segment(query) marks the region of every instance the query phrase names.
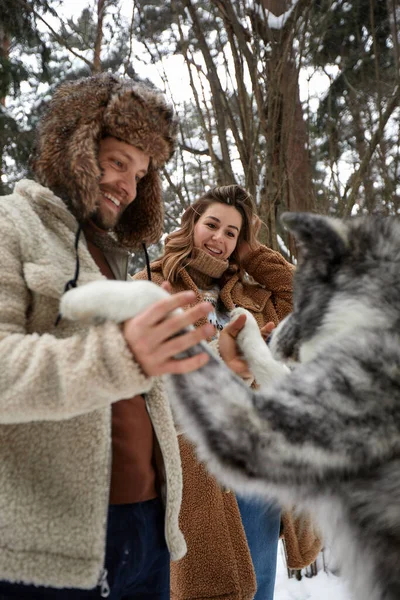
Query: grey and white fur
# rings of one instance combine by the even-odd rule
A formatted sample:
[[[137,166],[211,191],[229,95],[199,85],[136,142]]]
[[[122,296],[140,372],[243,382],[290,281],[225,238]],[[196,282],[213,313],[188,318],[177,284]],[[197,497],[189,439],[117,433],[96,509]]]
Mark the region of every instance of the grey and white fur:
[[[244,332],[240,344],[257,379],[262,382],[262,393],[251,390],[213,355],[205,366],[193,373],[168,377],[169,397],[187,436],[195,443],[199,456],[221,483],[243,494],[272,498],[284,505],[293,505],[311,511],[320,527],[325,541],[331,545],[351,586],[354,600],[398,600],[400,593],[400,223],[397,217],[356,217],[344,221],[303,213],[285,213],[282,221],[297,239],[302,257],[295,275],[294,310],[273,333],[269,351],[260,341],[255,330],[249,336]],[[293,360],[300,363],[289,372],[279,362]],[[199,345],[188,353],[204,350],[205,345]],[[247,328],[254,326],[248,316]]]

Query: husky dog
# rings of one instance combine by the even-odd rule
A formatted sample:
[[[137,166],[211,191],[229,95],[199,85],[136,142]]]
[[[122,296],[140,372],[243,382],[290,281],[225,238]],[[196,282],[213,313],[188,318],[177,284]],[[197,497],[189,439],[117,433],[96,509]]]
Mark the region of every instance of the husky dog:
[[[262,393],[251,390],[212,355],[207,365],[190,374],[168,376],[169,397],[187,436],[196,444],[199,456],[222,483],[242,493],[275,499],[281,504],[310,510],[317,519],[326,541],[335,549],[344,573],[350,581],[355,600],[398,600],[400,596],[400,223],[397,218],[359,217],[343,221],[304,213],[285,213],[282,221],[298,240],[302,257],[295,275],[294,311],[274,330],[269,348],[261,344],[254,330],[249,344],[244,332],[241,346],[253,372],[262,383]],[[300,362],[290,373],[281,363],[281,359]],[[200,344],[189,353],[205,350]],[[65,295],[89,288],[91,284]]]

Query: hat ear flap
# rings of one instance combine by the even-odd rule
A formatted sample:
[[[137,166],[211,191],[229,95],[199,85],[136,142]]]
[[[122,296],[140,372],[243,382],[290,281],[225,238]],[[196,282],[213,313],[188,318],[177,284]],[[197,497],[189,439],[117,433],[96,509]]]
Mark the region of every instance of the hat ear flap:
[[[100,171],[97,159],[99,142],[101,135],[101,119],[97,117],[89,122],[81,124],[78,128],[68,123],[61,127],[59,121],[55,123],[46,123],[46,129],[36,156],[33,160],[33,167],[40,183],[50,188],[53,192],[64,200],[78,220],[86,220],[94,211],[98,200]]]
[[[139,246],[141,241],[148,244],[155,243],[160,239],[163,229],[164,215],[162,199],[162,192],[161,181],[159,173],[150,166],[149,170],[146,176],[141,179],[137,188],[137,195],[135,199],[124,212],[122,217],[115,230],[119,242],[127,247],[132,249]],[[140,239],[138,239],[138,232],[140,232]]]
[[[97,158],[101,131],[100,119],[95,120],[84,124],[76,130],[70,138],[69,142],[67,155],[64,159],[66,164],[65,173],[65,177],[69,177],[68,188],[70,194],[69,201],[73,209],[74,214],[78,216],[79,219],[86,220],[95,212],[98,203],[99,189],[99,181],[101,173]]]

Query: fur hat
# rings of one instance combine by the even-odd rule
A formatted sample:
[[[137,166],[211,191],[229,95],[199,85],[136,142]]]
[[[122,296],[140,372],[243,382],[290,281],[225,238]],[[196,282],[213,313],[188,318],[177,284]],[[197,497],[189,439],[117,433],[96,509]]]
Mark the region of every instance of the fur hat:
[[[163,224],[163,209],[159,171],[173,154],[176,144],[177,122],[172,108],[168,105],[160,92],[143,83],[107,73],[62,83],[57,89],[38,128],[35,153],[32,162],[32,168],[39,183],[46,186],[63,199],[80,223],[86,221],[96,209],[99,195],[100,170],[97,158],[100,140],[106,136],[115,137],[140,149],[151,157],[148,173],[138,183],[136,200],[128,206],[114,232],[119,242],[127,248],[134,248],[142,242],[153,243],[161,236]]]

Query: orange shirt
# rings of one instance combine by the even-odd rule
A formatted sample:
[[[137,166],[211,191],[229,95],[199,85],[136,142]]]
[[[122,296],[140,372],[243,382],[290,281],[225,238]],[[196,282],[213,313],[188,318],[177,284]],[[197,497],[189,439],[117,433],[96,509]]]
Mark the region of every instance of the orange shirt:
[[[122,504],[140,502],[157,497],[156,484],[156,473],[154,463],[154,433],[143,396],[136,396],[128,399],[122,399],[112,405],[112,463],[110,493],[110,504]],[[115,279],[102,251],[87,238],[88,249],[103,275],[110,279]]]

